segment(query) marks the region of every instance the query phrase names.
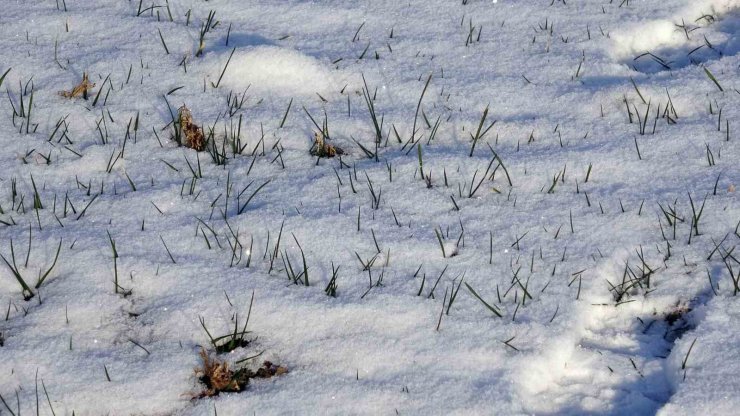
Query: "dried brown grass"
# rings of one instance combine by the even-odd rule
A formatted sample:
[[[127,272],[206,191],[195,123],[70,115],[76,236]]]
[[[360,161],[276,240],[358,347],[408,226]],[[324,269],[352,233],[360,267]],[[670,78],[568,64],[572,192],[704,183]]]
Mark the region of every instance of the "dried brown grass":
[[[202,128],[195,124],[191,111],[184,105],[178,109],[179,126],[181,133],[180,137],[181,137],[184,145],[197,151],[203,151],[206,147],[206,140]]]
[[[205,349],[201,349],[200,355],[203,361],[202,367],[196,368],[195,371],[199,379],[206,387],[203,391],[193,397],[194,399],[199,398],[215,396],[222,392],[240,392],[245,390],[251,378],[270,378],[274,376],[278,376],[288,373],[288,368],[274,364],[269,361],[264,361],[262,366],[255,371],[246,368],[242,368],[234,370],[230,369],[228,363],[217,358],[211,358]]]
[[[331,158],[337,155],[343,155],[344,153],[343,149],[333,145],[329,144],[325,139],[323,134],[319,133],[315,133],[314,142],[312,147],[310,150],[310,154],[314,156]]]
[[[82,81],[71,90],[69,91],[59,91],[59,95],[66,98],[74,98],[80,96],[87,100],[88,91],[95,87],[95,83],[90,83],[87,74],[83,73]]]

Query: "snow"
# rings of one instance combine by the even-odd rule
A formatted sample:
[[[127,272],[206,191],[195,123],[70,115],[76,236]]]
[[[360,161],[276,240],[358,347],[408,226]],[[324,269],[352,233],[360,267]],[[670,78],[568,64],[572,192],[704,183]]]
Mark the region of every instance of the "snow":
[[[4,5],[0,36],[0,75],[10,68],[0,90],[0,253],[19,271],[35,295],[27,301],[10,268],[0,261],[0,396],[0,415],[13,414],[380,414],[735,414],[740,404],[737,279],[739,232],[740,1],[735,0],[597,1],[373,1],[99,1],[33,2],[14,0]],[[194,399],[205,388],[196,375],[202,349],[235,367],[238,360],[263,353],[246,365],[256,369],[265,359],[288,368],[287,375],[251,380],[246,391]],[[183,104],[226,155],[225,165],[172,141],[172,117]],[[228,334],[249,315],[250,345],[217,355],[200,322],[215,336]],[[321,160],[309,154],[318,127],[346,154]],[[96,85],[86,99],[60,97],[79,83],[85,72]],[[206,33],[202,56],[197,56],[200,30],[212,10],[218,23]],[[383,139],[377,145],[366,96],[373,102]],[[488,105],[483,130],[496,121],[471,151],[472,140]],[[324,291],[337,267],[336,298]],[[34,182],[43,208],[34,209]],[[26,131],[32,89],[31,125]],[[357,143],[379,156],[369,158]]]
[[[716,58],[717,54],[736,54],[738,50],[737,40],[733,34],[737,32],[738,20],[736,9],[738,3],[734,0],[704,0],[689,2],[668,18],[635,22],[613,33],[614,44],[611,50],[613,56],[626,62],[641,54],[662,51],[661,55],[674,67]],[[687,32],[699,30],[708,25],[713,25],[716,19],[721,19],[721,23],[714,25],[716,30],[712,41],[691,37]],[[694,22],[695,27],[686,26],[686,22]],[[722,49],[716,49],[713,45],[717,45]]]
[[[683,39],[680,34],[675,31],[675,26],[673,22],[668,20],[657,20],[647,23],[641,23],[632,28],[614,34],[615,48],[615,53],[623,57],[632,57],[644,51],[648,51],[658,47],[673,46],[683,44]]]
[[[249,50],[235,53],[227,68],[223,84],[230,89],[239,90],[244,90],[253,86],[255,91],[267,95],[290,96],[297,95],[310,96],[317,93],[327,95],[338,90],[342,87],[337,80],[338,76],[331,72],[329,67],[313,58],[293,50],[271,46],[259,46]],[[224,64],[220,64],[212,73],[217,75],[223,68]]]
[[[650,51],[657,48],[681,45],[688,41],[686,34],[680,30],[676,30],[678,22],[700,22],[703,16],[711,15],[716,18],[722,18],[737,8],[737,0],[702,0],[689,2],[667,19],[658,19],[650,21],[636,23],[627,28],[616,31],[613,35],[615,43],[615,54],[623,56],[634,56],[646,51]]]

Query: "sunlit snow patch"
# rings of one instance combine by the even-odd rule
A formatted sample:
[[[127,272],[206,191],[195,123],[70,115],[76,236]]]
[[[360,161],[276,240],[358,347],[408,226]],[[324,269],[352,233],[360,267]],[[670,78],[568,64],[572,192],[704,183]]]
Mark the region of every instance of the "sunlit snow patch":
[[[739,0],[702,0],[694,2],[674,14],[671,18],[641,22],[611,33],[612,45],[611,54],[617,59],[641,72],[655,72],[677,69],[734,54],[739,50],[736,34],[740,20],[738,16]]]
[[[335,76],[329,68],[314,58],[293,50],[274,46],[259,46],[248,50],[235,52],[226,70],[222,82],[228,89],[243,90],[248,87],[254,92],[288,96],[321,94],[322,96],[338,90]],[[226,62],[227,54],[223,60],[217,64],[212,76],[217,79]]]

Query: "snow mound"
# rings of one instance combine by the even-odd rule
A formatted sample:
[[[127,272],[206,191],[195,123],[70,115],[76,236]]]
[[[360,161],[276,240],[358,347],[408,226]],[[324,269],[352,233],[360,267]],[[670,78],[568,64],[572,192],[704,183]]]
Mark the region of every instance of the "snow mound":
[[[675,26],[671,21],[665,20],[656,20],[648,23],[641,23],[640,25],[621,32],[612,34],[612,38],[614,41],[614,48],[612,51],[617,57],[622,58],[634,55],[634,54],[652,50],[658,47],[672,47],[683,44],[681,36],[684,35],[675,30]]]
[[[677,27],[682,21],[693,23],[702,17],[710,14],[715,18],[720,18],[725,15],[740,7],[740,0],[697,0],[679,10],[669,19],[659,19],[628,26],[621,30],[612,33],[613,44],[611,52],[614,57],[621,58],[632,57],[636,54],[655,50],[659,48],[675,48],[687,43],[687,38],[684,32]]]
[[[246,51],[236,51],[230,62],[223,79],[223,84],[232,89],[242,90],[251,85],[250,90],[271,94],[289,96],[302,95],[325,94],[337,90],[334,76],[328,68],[316,59],[294,50],[273,46],[260,46]],[[220,74],[225,61],[218,63],[218,68],[216,73]]]

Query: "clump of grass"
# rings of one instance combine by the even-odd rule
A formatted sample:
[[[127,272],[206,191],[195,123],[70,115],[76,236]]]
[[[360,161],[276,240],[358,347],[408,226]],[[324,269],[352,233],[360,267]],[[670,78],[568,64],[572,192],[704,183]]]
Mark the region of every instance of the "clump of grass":
[[[325,111],[324,116],[324,120],[320,126],[304,106],[303,108],[304,112],[305,112],[318,131],[314,133],[314,142],[309,152],[313,156],[330,158],[336,156],[345,154],[344,150],[336,146],[329,144],[330,137],[328,125],[328,118]],[[368,157],[373,154],[368,150],[358,143],[363,149]],[[287,115],[287,110],[283,122]],[[290,108],[290,103],[288,109]]]
[[[248,317],[242,330],[239,330],[238,323],[238,318],[235,322],[234,332],[214,338],[208,330],[205,324],[205,320],[203,317],[199,317],[201,325],[204,329],[209,338],[209,340],[217,353],[221,353],[230,352],[237,348],[246,347],[250,344],[252,340],[246,338],[247,334],[252,332],[246,330],[248,322]]]
[[[83,76],[81,82],[69,91],[59,91],[59,95],[66,98],[73,98],[81,96],[86,100],[88,99],[88,91],[95,87],[95,83],[90,83],[87,74],[83,72]]]
[[[200,57],[203,53],[205,48],[205,35],[219,24],[219,20],[214,22],[215,10],[210,10],[206,21],[201,24],[200,32],[199,37],[199,44],[198,49],[195,55],[196,57]]]
[[[325,289],[326,294],[331,297],[335,297],[337,296],[336,292],[338,287],[337,282],[339,267],[335,267],[332,261],[332,276],[330,280]]]
[[[184,105],[178,109],[179,128],[180,130],[179,135],[184,145],[197,151],[201,151],[205,150],[207,141],[206,140],[202,128],[197,125],[193,120],[191,111]]]
[[[247,334],[251,333],[251,331],[247,331],[247,328],[250,317],[254,299],[254,293],[253,291],[251,298],[246,320],[242,329],[240,331],[239,326],[238,315],[235,316],[234,323],[234,330],[228,334],[214,338],[206,326],[204,317],[199,317],[200,323],[207,335],[211,344],[217,353],[223,353],[230,352],[238,348],[248,346],[252,341],[251,339],[247,339]]]
[[[344,150],[337,146],[329,144],[325,139],[325,134],[315,133],[314,138],[314,142],[310,150],[310,154],[322,158],[332,158],[338,155],[342,155],[345,153]]]
[[[230,369],[228,363],[209,356],[205,349],[201,349],[200,355],[203,361],[202,367],[194,369],[199,377],[199,381],[205,385],[207,388],[193,398],[213,397],[222,392],[240,392],[245,390],[251,378],[270,378],[274,376],[279,376],[287,373],[288,369],[284,366],[276,365],[269,361],[264,361],[261,367],[255,371],[245,368],[241,368],[234,370]]]

